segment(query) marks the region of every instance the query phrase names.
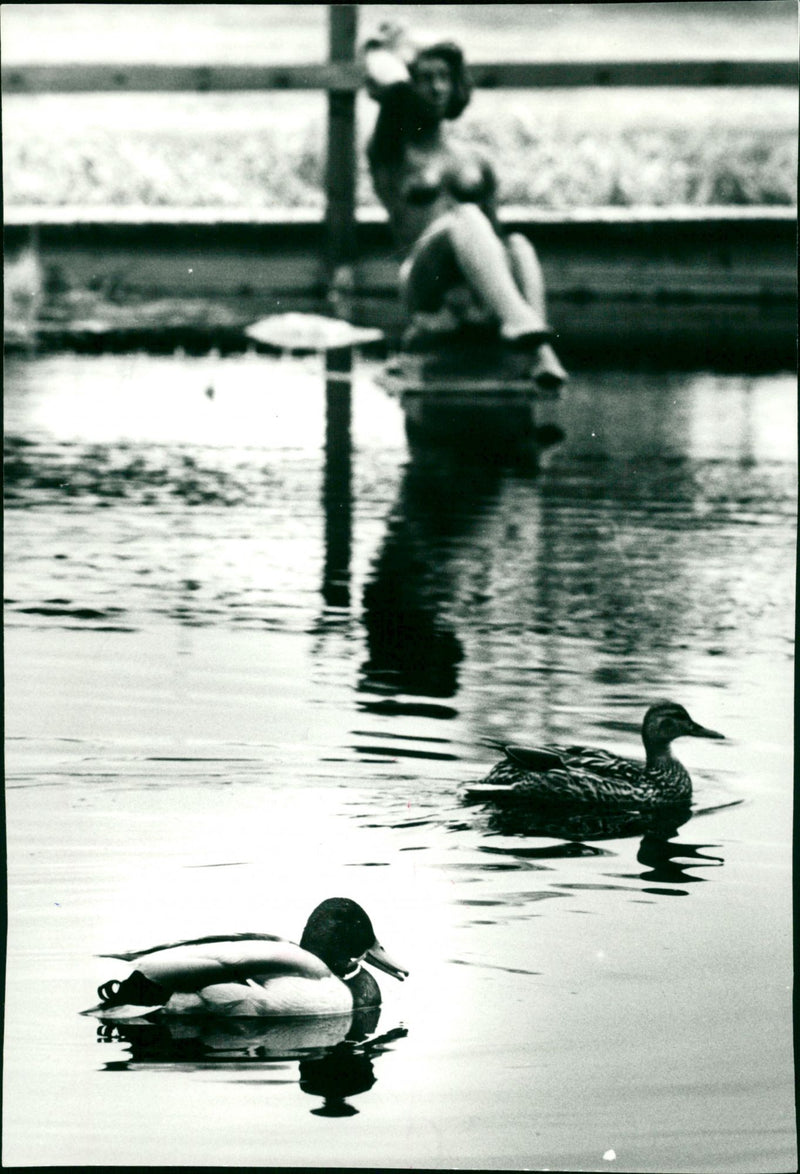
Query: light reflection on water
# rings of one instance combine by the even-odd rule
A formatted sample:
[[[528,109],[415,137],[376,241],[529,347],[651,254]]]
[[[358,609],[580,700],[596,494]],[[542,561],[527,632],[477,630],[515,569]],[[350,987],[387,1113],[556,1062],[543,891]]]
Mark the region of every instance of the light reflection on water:
[[[794,1151],[789,1042],[792,645],[795,477],[793,379],[605,373],[575,376],[560,410],[567,437],[541,472],[475,468],[406,449],[398,406],[375,387],[369,362],[356,371],[351,471],[325,483],[324,383],[317,361],[60,356],[6,366],[6,637],[10,926],[6,1064],[6,1162],[316,1164],[598,1168],[612,1146],[627,1169],[744,1170],[792,1167]],[[101,1031],[76,1013],[111,974],[92,954],[178,937],[257,929],[296,938],[312,905],[341,890],[362,901],[386,946],[412,970],[403,987],[384,979],[381,1022],[331,1044],[222,1040],[197,1027],[178,1040],[171,1028]],[[653,696],[674,696],[728,742],[678,744],[695,780],[695,812],[671,821],[577,817],[543,824],[524,811],[463,804],[457,791],[494,761],[486,739],[579,741],[637,755],[642,712]],[[31,1023],[25,989],[35,983],[47,1008]],[[42,1130],[32,1086],[58,1108]]]

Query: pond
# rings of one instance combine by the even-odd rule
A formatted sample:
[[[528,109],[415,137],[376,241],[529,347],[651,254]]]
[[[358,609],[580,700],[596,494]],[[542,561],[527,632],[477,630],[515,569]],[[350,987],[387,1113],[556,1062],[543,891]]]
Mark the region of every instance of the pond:
[[[791,1019],[792,955],[791,870],[795,464],[794,377],[577,371],[557,411],[566,436],[540,469],[484,468],[408,450],[400,407],[376,384],[377,363],[361,359],[354,374],[351,464],[325,446],[325,386],[318,360],[248,356],[31,356],[6,362],[6,701],[9,906],[3,1161],[8,1165],[268,1165],[726,1172],[796,1168]],[[84,1015],[100,982],[126,974],[127,965],[97,955],[206,934],[259,930],[298,939],[311,908],[328,895],[350,895],[367,908],[382,944],[411,971],[403,985],[380,975],[384,1007],[345,1041],[332,1032],[257,1026],[107,1027]],[[727,740],[677,743],[694,781],[694,816],[678,828],[542,827],[460,796],[498,760],[488,740],[583,743],[638,757],[643,710],[659,697],[673,698]]]

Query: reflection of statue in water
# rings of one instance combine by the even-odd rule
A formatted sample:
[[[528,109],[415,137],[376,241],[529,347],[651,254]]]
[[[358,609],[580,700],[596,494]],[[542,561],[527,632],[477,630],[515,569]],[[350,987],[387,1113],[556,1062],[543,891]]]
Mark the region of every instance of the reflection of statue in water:
[[[436,461],[413,460],[405,468],[398,499],[388,524],[386,537],[364,592],[364,621],[369,655],[363,667],[360,689],[371,692],[446,698],[457,694],[458,666],[463,656],[462,646],[446,615],[457,587],[455,580],[458,541],[473,529],[495,500],[501,483],[500,475],[485,467],[459,468],[455,456],[448,462],[443,455]]]
[[[539,262],[529,241],[520,234],[504,235],[496,218],[496,178],[490,162],[472,146],[456,140],[447,124],[462,113],[470,99],[470,88],[461,50],[449,41],[416,51],[397,26],[383,25],[378,35],[367,41],[364,52],[368,92],[381,106],[367,152],[375,192],[386,208],[394,238],[404,259],[399,280],[411,335],[446,333],[464,326],[487,325],[496,331],[506,348],[530,352],[534,379],[541,390],[556,390],[567,377],[549,342],[552,333],[546,323],[544,282]]]

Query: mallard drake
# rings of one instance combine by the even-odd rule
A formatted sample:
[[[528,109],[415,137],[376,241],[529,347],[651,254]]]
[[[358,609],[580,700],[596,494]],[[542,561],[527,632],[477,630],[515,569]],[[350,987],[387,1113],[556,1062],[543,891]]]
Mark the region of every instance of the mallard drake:
[[[357,903],[347,898],[329,898],[316,907],[308,919],[299,946],[272,935],[249,933],[210,937],[156,946],[141,951],[104,955],[136,964],[126,980],[105,982],[98,989],[100,1005],[85,1012],[104,1019],[128,1019],[156,1013],[166,1015],[212,1015],[232,1017],[290,1017],[347,1014],[360,1007],[380,1005],[381,997],[378,983],[361,965],[365,961],[402,981],[409,972],[395,963],[378,943],[369,917]]]
[[[724,735],[697,724],[682,705],[668,701],[659,701],[649,707],[643,720],[642,735],[646,756],[644,764],[599,749],[557,745],[526,747],[510,744],[499,744],[505,755],[481,784],[467,788],[467,798],[498,799],[504,795],[549,804],[577,804],[636,809],[686,805],[691,801],[692,787],[690,775],[679,761],[671,755],[670,745],[675,739],[682,736],[722,739]]]

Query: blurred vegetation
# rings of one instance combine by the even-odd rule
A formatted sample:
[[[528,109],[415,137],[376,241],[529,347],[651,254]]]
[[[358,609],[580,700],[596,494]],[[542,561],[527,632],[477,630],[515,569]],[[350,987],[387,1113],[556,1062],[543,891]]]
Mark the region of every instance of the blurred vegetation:
[[[503,203],[552,209],[609,205],[794,205],[797,187],[797,96],[790,91],[581,91],[567,92],[480,92],[456,127],[458,135],[480,147],[496,163]],[[326,120],[322,95],[182,95],[158,100],[152,95],[89,95],[7,99],[4,114],[4,196],[7,205],[116,205],[322,208]],[[359,203],[376,204],[362,150],[376,113],[366,97],[359,109]]]
[[[504,202],[554,209],[604,205],[795,204],[797,169],[797,94],[787,88],[744,90],[587,90],[479,92],[457,126],[495,160]],[[7,204],[268,207],[322,208],[326,117],[322,93],[5,95],[3,107],[4,198]],[[795,51],[798,22],[796,0],[706,0],[696,3],[467,4],[360,5],[361,39],[387,19],[403,23],[421,42],[455,37],[471,60],[539,60],[784,56]],[[3,4],[3,62],[58,61],[174,61],[265,62],[322,60],[327,52],[327,5],[15,4]],[[362,96],[358,104],[362,146],[375,117],[375,106]],[[362,206],[375,203],[362,152],[358,194]]]

